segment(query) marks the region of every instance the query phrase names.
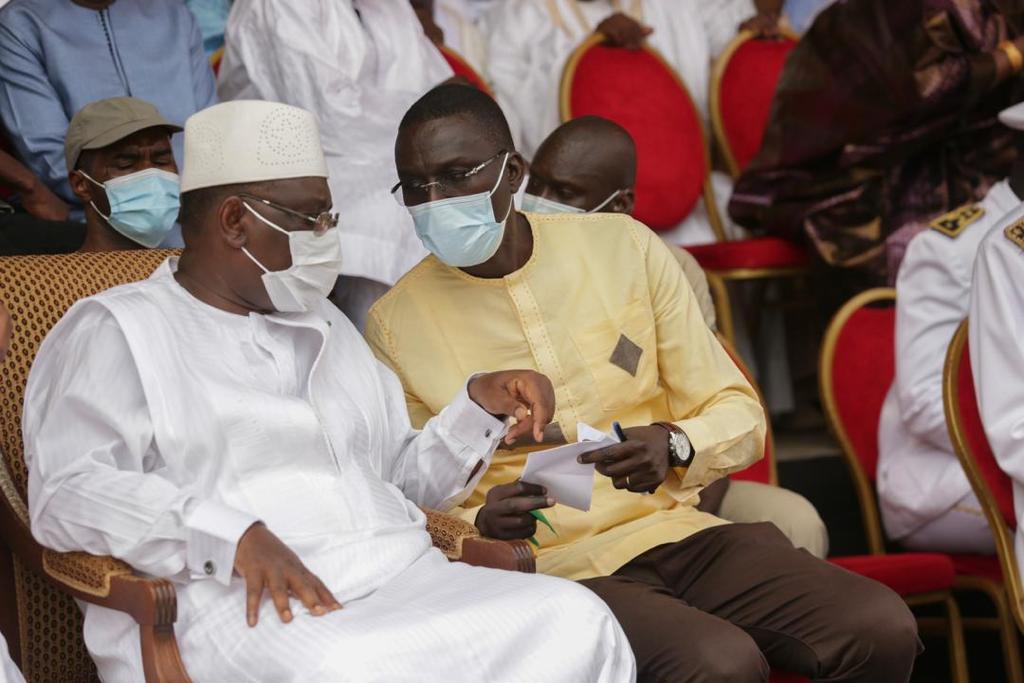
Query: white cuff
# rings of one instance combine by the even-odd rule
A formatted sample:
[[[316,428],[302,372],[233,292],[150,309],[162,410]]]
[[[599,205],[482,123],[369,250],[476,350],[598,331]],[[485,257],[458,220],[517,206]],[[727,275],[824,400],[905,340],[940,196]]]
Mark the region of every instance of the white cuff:
[[[508,428],[504,421],[495,418],[469,397],[468,386],[471,377],[452,401],[439,415],[442,429],[451,437],[465,445],[471,453],[475,454],[473,465],[482,457],[490,455],[507,432]]]
[[[191,512],[186,521],[187,535],[187,566],[192,579],[214,579],[225,585],[229,584],[232,576],[237,545],[240,538],[248,528],[261,520],[253,516],[217,502],[206,500],[199,503]]]

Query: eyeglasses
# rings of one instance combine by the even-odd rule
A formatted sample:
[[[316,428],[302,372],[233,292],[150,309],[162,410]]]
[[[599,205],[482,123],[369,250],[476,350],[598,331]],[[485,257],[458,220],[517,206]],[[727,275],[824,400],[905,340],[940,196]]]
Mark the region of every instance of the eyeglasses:
[[[339,213],[323,212],[315,216],[302,213],[268,200],[246,193],[240,193],[239,196],[246,198],[313,224],[313,233],[319,236],[322,235],[332,228],[336,227],[339,221]]]
[[[416,205],[428,201],[431,188],[436,187],[439,193],[446,197],[460,196],[467,193],[474,177],[500,157],[506,154],[506,150],[501,150],[493,156],[467,171],[454,172],[441,175],[438,179],[424,183],[409,181],[400,182],[391,188],[390,193],[397,203],[403,207]]]

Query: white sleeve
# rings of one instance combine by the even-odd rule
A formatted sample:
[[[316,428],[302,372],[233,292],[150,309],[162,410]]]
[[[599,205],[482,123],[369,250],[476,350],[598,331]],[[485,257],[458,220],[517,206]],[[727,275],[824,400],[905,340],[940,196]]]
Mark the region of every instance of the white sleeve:
[[[952,450],[947,430],[942,398],[942,381],[945,352],[959,324],[967,314],[966,308],[970,290],[970,267],[951,255],[952,249],[943,249],[936,239],[950,240],[951,238],[925,233],[912,240],[900,269],[897,283],[896,362],[895,390],[904,424],[911,433],[938,449],[946,451]]]
[[[1024,254],[1024,250],[1013,243],[1000,231],[995,231],[983,242],[974,270],[974,282],[971,295],[969,330],[970,355],[983,424],[997,460],[1002,468],[1019,484],[1024,482],[1024,342]]]
[[[485,411],[470,398],[465,385],[448,406],[425,424],[422,430],[412,429],[402,386],[397,376],[383,363],[376,361],[384,388],[388,419],[392,440],[390,451],[384,455],[390,469],[384,473],[384,478],[399,487],[408,498],[419,505],[443,511],[456,507],[471,493],[489,465],[495,449],[506,432],[505,424]]]
[[[59,551],[82,551],[99,555],[111,555],[150,575],[170,578],[186,571],[194,578],[213,578],[227,585],[231,578],[237,541],[256,518],[212,500],[203,500],[180,488],[160,473],[167,468],[156,447],[148,406],[130,348],[115,318],[102,305],[87,301],[74,306],[44,341],[31,371],[26,392],[23,431],[29,475],[29,504],[33,536],[43,545]]]

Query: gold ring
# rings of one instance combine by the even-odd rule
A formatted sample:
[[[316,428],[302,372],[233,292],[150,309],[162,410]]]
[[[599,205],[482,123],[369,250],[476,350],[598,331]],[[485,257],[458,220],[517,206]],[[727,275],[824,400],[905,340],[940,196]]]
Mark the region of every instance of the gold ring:
[[[630,482],[629,475],[626,475],[625,481],[626,485],[626,489],[630,487]]]

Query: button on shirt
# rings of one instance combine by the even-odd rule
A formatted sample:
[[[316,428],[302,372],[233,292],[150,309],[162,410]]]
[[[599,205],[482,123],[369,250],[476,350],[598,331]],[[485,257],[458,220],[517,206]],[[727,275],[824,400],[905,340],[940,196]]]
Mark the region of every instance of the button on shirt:
[[[898,540],[945,513],[970,492],[970,485],[956,457],[948,435],[942,400],[942,375],[946,350],[960,322],[967,316],[975,257],[982,239],[1020,202],[1005,180],[994,185],[978,205],[982,214],[953,235],[932,227],[918,234],[910,243],[897,278],[896,375],[883,407],[879,425],[878,489],[883,520],[889,536]]]
[[[165,0],[136,0],[116,2],[101,11],[84,8],[68,0],[14,0],[0,12],[0,118],[21,160],[80,215],[81,204],[71,191],[64,153],[64,140],[70,119],[86,104],[109,97],[132,96],[153,104],[170,123],[182,125],[191,114],[216,103],[214,76],[203,50],[201,33],[191,13],[182,3]],[[179,168],[183,163],[181,135],[171,139]]]

